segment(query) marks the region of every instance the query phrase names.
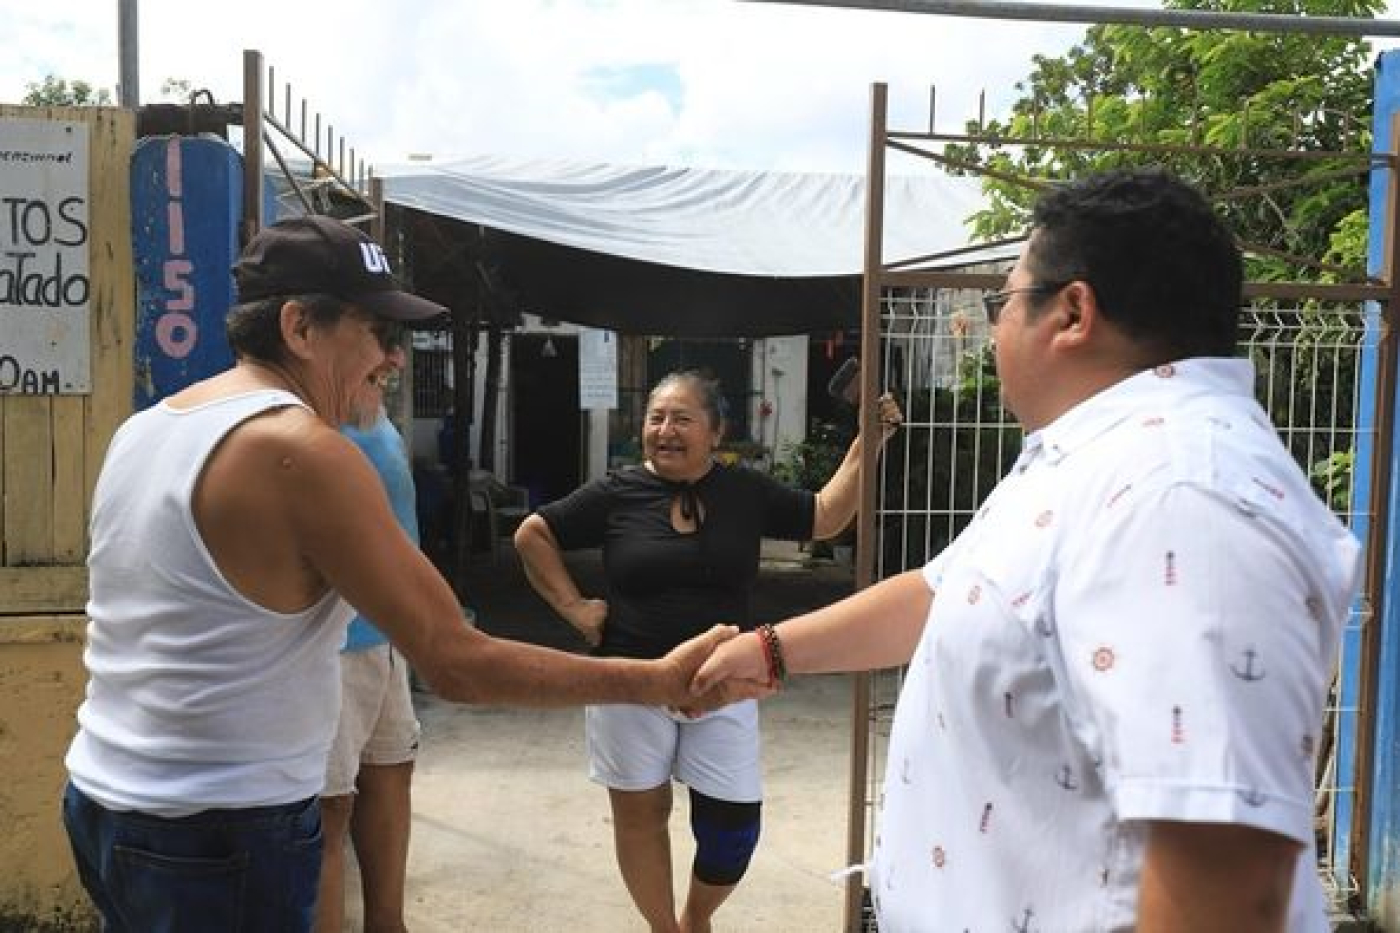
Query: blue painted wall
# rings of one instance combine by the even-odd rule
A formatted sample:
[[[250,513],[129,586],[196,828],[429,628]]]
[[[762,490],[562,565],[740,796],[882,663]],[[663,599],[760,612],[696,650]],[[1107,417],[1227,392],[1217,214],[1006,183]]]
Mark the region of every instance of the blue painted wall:
[[[138,143],[132,165],[133,242],[136,262],[137,302],[135,406],[140,409],[196,381],[228,368],[233,359],[224,336],[224,319],[235,295],[230,270],[238,251],[238,230],[242,198],[242,161],[238,153],[223,140],[174,136],[146,138]]]
[[[1400,753],[1397,719],[1400,711],[1400,594],[1395,593],[1396,550],[1392,545],[1387,554],[1381,626],[1381,647],[1376,705],[1376,742],[1373,775],[1373,803],[1367,818],[1369,834],[1368,911],[1386,930],[1400,931]],[[1356,463],[1355,488],[1363,503],[1374,469],[1386,470],[1390,477],[1391,511],[1386,540],[1393,543],[1400,533],[1398,479],[1395,451],[1374,451],[1371,432],[1374,427],[1373,397],[1376,380],[1375,336],[1379,331],[1379,311],[1373,304],[1367,312],[1368,329],[1360,390],[1363,409],[1358,420],[1359,439]],[[1400,108],[1400,52],[1390,51],[1378,58],[1373,126],[1376,152],[1391,150],[1392,122]],[[1376,168],[1371,172],[1368,271],[1378,275],[1385,270],[1388,215],[1387,190],[1392,178],[1389,168]],[[1351,637],[1344,648],[1353,661],[1343,669],[1343,707],[1353,706],[1357,700],[1356,665],[1360,640]],[[1342,786],[1348,786],[1352,772],[1339,771]],[[1350,730],[1342,729],[1339,739],[1353,740]],[[1358,519],[1358,535],[1366,535],[1365,523]],[[1345,818],[1350,819],[1350,799]]]

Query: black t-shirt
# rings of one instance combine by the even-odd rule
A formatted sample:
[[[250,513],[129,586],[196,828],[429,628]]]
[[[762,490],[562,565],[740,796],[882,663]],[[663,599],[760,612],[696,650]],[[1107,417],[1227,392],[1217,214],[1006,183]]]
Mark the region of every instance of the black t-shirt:
[[[668,481],[641,467],[627,467],[581,488],[564,499],[543,506],[539,512],[564,550],[602,546],[609,609],[599,654],[639,658],[656,658],[720,621],[750,628],[750,592],[758,571],[762,537],[807,541],[812,535],[816,498],[811,492],[791,489],[755,469],[717,465],[692,486],[704,519],[696,533],[678,532],[671,523],[671,504],[686,486]]]

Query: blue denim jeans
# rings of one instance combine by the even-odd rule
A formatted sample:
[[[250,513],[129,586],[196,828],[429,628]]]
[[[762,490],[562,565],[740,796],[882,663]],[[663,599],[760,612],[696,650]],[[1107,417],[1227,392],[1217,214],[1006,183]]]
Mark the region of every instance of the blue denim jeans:
[[[102,916],[105,933],[301,933],[311,929],[322,857],[321,815],[317,798],[282,806],[206,811],[182,818],[164,818],[132,812],[110,811],[93,801],[69,783],[64,794],[63,816],[82,883]]]

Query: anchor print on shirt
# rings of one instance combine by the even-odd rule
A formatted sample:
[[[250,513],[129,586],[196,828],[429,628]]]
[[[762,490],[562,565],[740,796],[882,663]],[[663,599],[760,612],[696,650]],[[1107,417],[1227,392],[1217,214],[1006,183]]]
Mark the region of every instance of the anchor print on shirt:
[[[1128,483],[1113,493],[1108,499],[1105,505],[1105,509],[1111,509],[1117,503],[1132,489],[1132,483]]]
[[[1034,933],[1041,928],[1038,926],[1032,926],[1031,922],[1034,917],[1034,910],[1030,908],[1026,908],[1020,917],[1012,919],[1011,930],[1015,933]]]
[[[1282,489],[1258,476],[1251,477],[1254,484],[1258,486],[1275,499],[1281,501],[1285,499],[1285,493]]]
[[[1263,806],[1268,801],[1268,796],[1257,788],[1249,788],[1236,792],[1240,799],[1248,806],[1255,808]]]
[[[1265,679],[1267,673],[1261,665],[1257,664],[1258,652],[1254,647],[1250,646],[1240,653],[1239,659],[1230,663],[1230,669],[1235,676],[1242,681],[1249,682],[1255,682]]]
[[[1069,792],[1075,792],[1079,790],[1080,785],[1072,768],[1067,765],[1063,765],[1055,774],[1054,779],[1055,783],[1063,789]]]

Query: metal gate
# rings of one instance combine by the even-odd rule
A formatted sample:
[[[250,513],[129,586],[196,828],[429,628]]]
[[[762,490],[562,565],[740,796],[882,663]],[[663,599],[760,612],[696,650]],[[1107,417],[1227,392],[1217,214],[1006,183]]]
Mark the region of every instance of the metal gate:
[[[1347,624],[1315,782],[1319,871],[1338,915],[1354,909],[1362,898],[1358,879],[1365,881],[1366,826],[1358,816],[1367,812],[1377,628],[1388,503],[1388,471],[1370,470],[1372,451],[1390,449],[1395,366],[1388,285],[1366,280],[1357,284],[1246,283],[1240,352],[1254,360],[1258,374],[1257,393],[1284,441],[1323,498],[1367,545],[1363,593]],[[1007,269],[954,273],[933,268],[943,255],[889,263],[881,253],[885,150],[892,149],[940,160],[927,143],[976,141],[971,136],[887,131],[885,87],[876,84],[872,97],[862,368],[865,397],[893,387],[906,414],[905,429],[877,462],[873,444],[866,444],[862,506],[857,565],[858,586],[925,564],[961,530],[1020,450],[1021,430],[999,406],[981,295],[1002,286]],[[893,707],[902,684],[902,670],[856,678],[847,861],[859,863],[871,849]],[[846,929],[874,928],[857,878],[847,888]],[[1395,157],[1333,152],[1332,157],[1352,160],[1359,175],[1370,165],[1395,165]],[[862,412],[861,432],[873,437],[873,412]]]

